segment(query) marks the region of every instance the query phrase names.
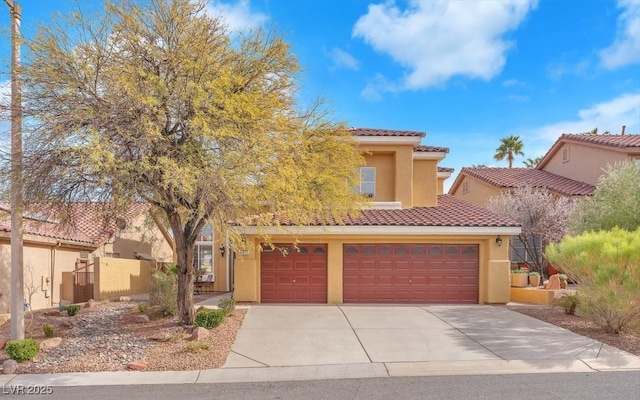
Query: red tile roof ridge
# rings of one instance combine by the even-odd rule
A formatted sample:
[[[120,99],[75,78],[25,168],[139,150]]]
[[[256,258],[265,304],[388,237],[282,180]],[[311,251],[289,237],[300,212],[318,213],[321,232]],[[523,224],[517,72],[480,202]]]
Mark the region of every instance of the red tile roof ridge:
[[[558,140],[570,140],[618,148],[640,148],[640,134],[635,134],[613,135],[608,134],[604,135],[580,134],[563,133]]]
[[[347,128],[356,136],[387,136],[410,137],[423,137],[427,134],[421,131],[401,130],[382,129],[372,128]]]

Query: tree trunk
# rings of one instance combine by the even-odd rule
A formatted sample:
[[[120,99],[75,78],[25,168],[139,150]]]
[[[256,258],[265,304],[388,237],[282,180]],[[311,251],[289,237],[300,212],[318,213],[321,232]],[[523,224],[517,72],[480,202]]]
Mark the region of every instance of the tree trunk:
[[[194,266],[195,244],[190,244],[184,237],[176,238],[176,249],[178,273],[177,281],[178,287],[177,296],[178,316],[181,324],[186,325],[193,325],[194,321],[194,303],[193,299],[194,281]]]

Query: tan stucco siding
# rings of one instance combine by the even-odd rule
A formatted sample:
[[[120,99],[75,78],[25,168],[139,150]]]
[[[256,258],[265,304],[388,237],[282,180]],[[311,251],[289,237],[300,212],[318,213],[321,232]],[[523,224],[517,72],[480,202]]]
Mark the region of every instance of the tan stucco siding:
[[[461,183],[452,194],[455,196],[480,207],[485,207],[489,198],[500,195],[500,189],[480,180],[464,175]],[[469,192],[464,193],[465,182],[468,182]]]
[[[626,153],[600,147],[596,147],[575,143],[564,143],[561,147],[545,165],[543,170],[578,181],[593,185],[597,185],[598,179],[603,173],[603,168],[614,163],[633,159]],[[568,153],[568,160],[563,162],[563,153],[567,149]]]
[[[396,154],[396,201],[400,201],[403,209],[409,208],[413,208],[413,186],[414,182],[413,177],[414,172],[413,169],[413,149],[410,147],[400,149]]]
[[[53,242],[51,246],[38,245],[25,241],[23,253],[24,299],[29,302],[32,310],[47,308],[58,305],[61,299],[62,279],[63,272],[70,272],[74,270],[76,261],[80,253],[77,249],[58,247]],[[1,243],[0,248],[0,276],[4,277],[0,281],[0,291],[3,295],[0,299],[0,314],[9,312],[11,305],[10,281],[11,271],[10,259],[11,251],[9,243]]]
[[[437,160],[413,160],[413,207],[429,207],[437,205],[437,195],[439,194],[437,174]]]
[[[437,194],[440,195],[444,194],[444,185],[446,178],[437,178]]]
[[[395,157],[393,153],[373,153],[365,155],[365,165],[368,167],[374,167],[376,176],[375,181],[375,194],[372,201],[381,202],[386,202],[395,201]]]
[[[135,252],[147,254],[154,258],[156,261],[169,262],[173,261],[173,250],[158,227],[149,214],[144,213],[139,216],[121,232],[114,238],[103,245],[96,250],[95,255],[99,257],[105,257],[109,253],[113,253],[118,254],[119,258],[131,259],[135,259]]]
[[[390,202],[394,201],[401,202],[402,208],[411,208],[413,205],[413,145],[370,145],[357,148],[364,154],[366,166],[371,166],[376,168],[376,194],[373,199],[374,202]]]
[[[495,245],[495,235],[479,236],[463,235],[457,236],[433,235],[429,236],[413,235],[401,235],[389,237],[382,237],[378,235],[345,236],[337,235],[310,235],[306,236],[273,235],[270,240],[277,243],[290,243],[297,239],[300,243],[319,243],[328,245],[327,264],[327,303],[338,304],[343,302],[343,245],[353,243],[422,243],[479,244],[479,303],[505,303],[509,302],[508,281],[509,266],[507,236],[502,246]],[[259,240],[253,236],[250,241],[253,245],[246,256],[238,256],[235,266],[235,287],[234,298],[238,301],[260,302],[260,265]]]
[[[102,258],[98,257],[93,260],[94,264],[94,292],[93,299],[100,300],[127,295],[143,293],[149,293],[150,274],[153,263],[149,261],[126,259]]]

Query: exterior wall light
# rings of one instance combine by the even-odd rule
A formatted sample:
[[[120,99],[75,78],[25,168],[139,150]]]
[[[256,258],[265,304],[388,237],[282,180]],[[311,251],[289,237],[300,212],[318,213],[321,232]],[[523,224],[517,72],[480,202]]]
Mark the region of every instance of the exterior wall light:
[[[502,245],[503,241],[503,239],[499,236],[495,239],[495,243],[500,247]]]

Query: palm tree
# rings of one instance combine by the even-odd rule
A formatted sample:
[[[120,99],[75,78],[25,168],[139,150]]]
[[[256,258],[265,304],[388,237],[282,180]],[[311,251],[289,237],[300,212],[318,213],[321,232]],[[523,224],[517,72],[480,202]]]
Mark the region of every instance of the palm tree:
[[[522,152],[523,144],[518,136],[511,135],[511,136],[500,139],[501,143],[499,147],[496,150],[496,154],[494,155],[494,159],[499,161],[504,159],[506,157],[509,163],[509,168],[512,168],[513,161],[515,155],[519,155],[524,156],[524,153]]]
[[[534,168],[542,159],[542,157],[541,156],[533,159],[531,158],[527,158],[527,160],[523,161],[523,164],[528,168]]]

